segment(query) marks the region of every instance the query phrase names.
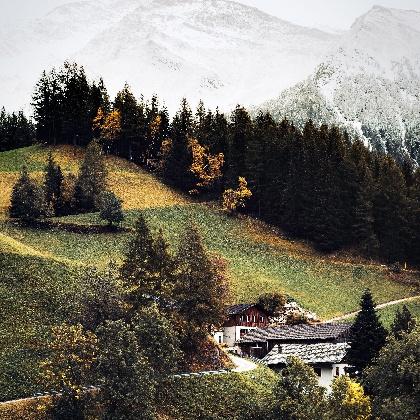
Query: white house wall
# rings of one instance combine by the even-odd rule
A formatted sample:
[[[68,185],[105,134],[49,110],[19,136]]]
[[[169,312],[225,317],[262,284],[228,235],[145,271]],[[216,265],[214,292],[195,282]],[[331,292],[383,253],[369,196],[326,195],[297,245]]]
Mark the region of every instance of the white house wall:
[[[338,376],[344,375],[345,373],[345,368],[349,365],[345,364],[333,364],[332,366],[324,367],[321,368],[321,375],[319,379],[319,385],[324,387],[328,389],[329,391],[331,388],[332,382],[336,376],[336,368],[340,369],[339,370],[339,374]]]
[[[241,337],[241,331],[245,330],[249,331],[257,328],[255,327],[233,326],[229,327],[224,327],[223,332],[223,342],[229,347],[233,347],[235,346],[235,342]]]

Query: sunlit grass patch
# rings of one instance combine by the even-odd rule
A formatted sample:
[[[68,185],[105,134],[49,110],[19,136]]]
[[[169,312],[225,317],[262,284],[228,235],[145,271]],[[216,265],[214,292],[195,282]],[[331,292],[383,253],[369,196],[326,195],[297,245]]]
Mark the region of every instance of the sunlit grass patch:
[[[184,194],[177,192],[166,186],[153,175],[143,170],[136,165],[125,160],[114,156],[106,156],[105,160],[108,171],[108,187],[122,200],[124,209],[141,209],[151,207],[157,207],[170,206],[191,203],[190,199]],[[50,152],[65,174],[71,173],[76,175],[84,156],[85,149],[68,145],[62,145],[55,147],[47,147],[38,145],[28,147],[0,153],[0,218],[6,219],[10,203],[10,197],[12,189],[18,178],[22,166],[26,165],[32,178],[42,183],[43,179],[43,170]]]
[[[176,252],[179,241],[185,230],[194,223],[201,232],[206,246],[210,252],[217,253],[227,261],[233,294],[236,302],[252,302],[261,294],[268,292],[282,292],[294,298],[305,307],[315,312],[324,319],[357,310],[360,297],[364,290],[369,287],[379,303],[401,298],[416,294],[416,287],[393,280],[389,272],[380,267],[346,263],[342,264],[327,259],[316,258],[314,254],[299,251],[299,247],[286,241],[273,242],[270,233],[264,241],[264,230],[258,232],[259,241],[252,241],[248,232],[249,221],[228,216],[222,212],[200,204],[192,204],[127,211],[123,227],[132,228],[139,214],[143,214],[154,231],[161,229],[170,243],[172,252]],[[111,260],[120,264],[131,234],[127,232],[95,234],[77,234],[58,229],[50,231],[11,227],[8,231],[8,235],[46,254],[103,267]],[[55,219],[61,223],[96,225],[102,223],[96,213]],[[253,235],[258,227],[252,227]]]

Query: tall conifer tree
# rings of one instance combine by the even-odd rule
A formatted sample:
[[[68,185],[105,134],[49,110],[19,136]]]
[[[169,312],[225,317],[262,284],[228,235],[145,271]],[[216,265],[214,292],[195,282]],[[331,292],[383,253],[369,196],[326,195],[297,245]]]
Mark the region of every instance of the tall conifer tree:
[[[354,323],[351,328],[349,340],[351,346],[347,355],[349,364],[353,366],[354,372],[360,375],[363,370],[372,363],[373,359],[378,356],[380,350],[384,346],[387,334],[375,310],[375,305],[370,290],[366,290],[362,296],[360,304],[361,310],[358,314]]]
[[[169,153],[164,164],[164,175],[167,180],[177,187],[185,191],[191,190],[194,186],[194,176],[190,173],[190,169],[192,161],[192,153],[189,145],[189,141],[193,133],[193,119],[191,110],[186,99],[182,99],[181,108],[175,116],[172,122],[170,135],[171,145]]]
[[[49,153],[47,164],[44,171],[45,173],[44,188],[45,192],[46,204],[51,207],[54,211],[55,215],[59,215],[62,209],[62,185],[64,178],[60,167],[54,160],[51,153]]]
[[[87,147],[84,159],[80,168],[75,188],[75,199],[76,205],[79,210],[84,212],[93,211],[98,209],[100,195],[106,188],[107,169],[104,161],[101,147],[97,141],[92,141]]]
[[[171,296],[176,276],[176,266],[161,232],[154,238],[144,218],[140,216],[136,223],[134,236],[129,244],[128,248],[121,271],[121,276],[126,285],[128,301],[135,313],[142,305],[157,302],[161,308],[166,308],[172,301]]]
[[[391,329],[393,334],[397,339],[401,339],[403,333],[410,333],[414,329],[416,324],[415,320],[406,305],[403,305],[401,312],[398,308]]]
[[[187,230],[179,248],[178,255],[179,274],[177,286],[175,290],[181,315],[187,322],[187,337],[193,344],[197,338],[200,339],[208,332],[211,325],[218,325],[224,320],[225,314],[225,307],[229,291],[223,268],[217,267],[210,257],[205,249],[202,239],[196,227],[193,226]]]

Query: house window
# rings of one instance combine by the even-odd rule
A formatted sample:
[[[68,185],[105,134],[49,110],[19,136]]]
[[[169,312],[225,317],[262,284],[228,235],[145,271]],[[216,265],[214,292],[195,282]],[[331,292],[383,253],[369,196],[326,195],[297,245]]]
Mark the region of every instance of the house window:
[[[247,329],[241,329],[240,332],[240,337],[242,337],[248,333],[250,331]]]
[[[341,368],[337,367],[335,369],[335,376],[340,376],[340,369]]]
[[[244,317],[242,314],[240,317],[240,321],[243,322],[244,321]]]
[[[253,318],[254,324],[256,321],[256,316],[254,314]]]
[[[260,322],[264,322],[264,317],[262,316],[260,316]]]
[[[315,373],[319,376],[317,377],[321,377],[321,368],[317,367],[314,367],[314,369]]]
[[[219,344],[222,344],[222,339],[221,335],[219,335],[218,340]]]
[[[246,317],[246,321],[249,322],[249,319],[250,321],[248,314]]]

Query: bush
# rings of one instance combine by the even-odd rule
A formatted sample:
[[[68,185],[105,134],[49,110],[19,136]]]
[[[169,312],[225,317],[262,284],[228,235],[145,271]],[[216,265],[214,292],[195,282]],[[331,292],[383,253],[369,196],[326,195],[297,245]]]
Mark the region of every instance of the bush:
[[[122,209],[122,204],[120,200],[116,196],[113,192],[105,191],[100,194],[99,200],[99,204],[100,218],[107,221],[109,226],[121,223],[124,219],[124,215]]]

